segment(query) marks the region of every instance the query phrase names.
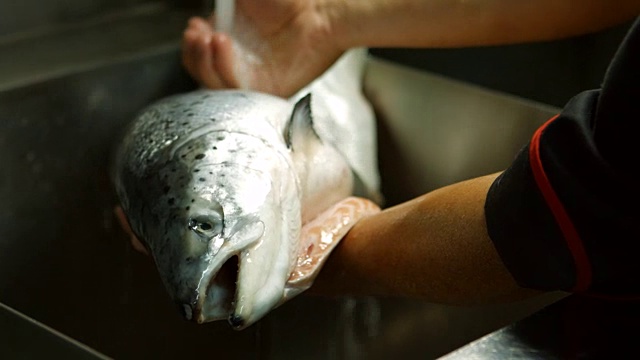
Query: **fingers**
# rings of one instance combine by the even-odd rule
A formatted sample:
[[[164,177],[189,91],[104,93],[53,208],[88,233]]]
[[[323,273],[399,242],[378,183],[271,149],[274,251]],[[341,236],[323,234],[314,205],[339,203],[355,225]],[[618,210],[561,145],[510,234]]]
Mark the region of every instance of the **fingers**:
[[[129,235],[131,244],[134,249],[146,255],[150,255],[149,254],[146,248],[134,234],[126,217],[123,210],[120,206],[114,207],[114,212],[124,232]]]
[[[188,23],[188,27],[196,29],[202,32],[202,33],[206,33],[213,34],[213,27],[211,23],[208,21],[214,21],[214,19],[208,20],[203,19],[205,18],[197,17],[193,17],[189,19]]]
[[[183,65],[191,77],[203,86],[212,89],[226,88],[230,86],[219,76],[216,65],[216,61],[219,35],[216,34],[208,23],[204,19],[195,17],[189,20],[188,25],[183,34],[182,51],[182,61]]]
[[[212,41],[212,45],[215,49],[216,59],[216,69],[221,79],[226,85],[227,87],[234,88],[240,88],[242,87],[235,73],[234,62],[234,47],[231,39],[227,34],[221,33],[214,33]]]

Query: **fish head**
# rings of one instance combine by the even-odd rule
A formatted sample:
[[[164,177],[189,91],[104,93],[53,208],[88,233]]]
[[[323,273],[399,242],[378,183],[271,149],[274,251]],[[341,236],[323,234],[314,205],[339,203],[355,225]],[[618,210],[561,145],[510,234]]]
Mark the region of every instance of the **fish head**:
[[[300,196],[296,179],[285,144],[266,144],[264,138],[242,132],[210,131],[179,145],[173,152],[171,160],[153,172],[161,182],[156,191],[144,190],[156,194],[143,200],[146,208],[140,224],[148,248],[154,259],[160,275],[169,293],[186,319],[200,323],[226,319],[237,329],[243,329],[260,319],[282,300],[296,250],[300,227]]]
[[[164,226],[165,237],[157,236],[149,246],[159,272],[169,293],[177,304],[186,319],[200,323],[231,318],[236,312],[236,305],[244,302],[238,299],[253,298],[244,293],[262,285],[258,283],[276,275],[276,280],[283,278],[286,274],[274,274],[273,262],[256,259],[257,253],[264,248],[281,247],[279,235],[281,227],[271,181],[264,174],[240,167],[231,166],[215,169],[205,167],[209,176],[205,182],[198,181],[205,175],[199,175],[182,188],[176,189],[174,195],[177,202],[166,218],[170,219]],[[273,300],[260,300],[269,309],[278,300],[275,295]],[[251,318],[257,316],[252,313],[245,315]]]
[[[167,100],[153,106],[140,116],[121,147],[115,180],[121,204],[133,231],[145,245],[152,256],[166,289],[186,319],[200,323],[227,319],[235,329],[245,329],[284,301],[287,281],[296,264],[303,213],[303,203],[314,202],[319,209],[347,195],[351,188],[350,174],[338,175],[341,191],[317,192],[318,196],[305,196],[305,189],[313,189],[332,184],[323,174],[342,174],[342,170],[327,166],[340,156],[322,143],[312,127],[309,96],[302,99],[293,107],[286,101],[262,94],[243,92],[198,92]],[[181,114],[188,117],[189,122],[174,118]]]

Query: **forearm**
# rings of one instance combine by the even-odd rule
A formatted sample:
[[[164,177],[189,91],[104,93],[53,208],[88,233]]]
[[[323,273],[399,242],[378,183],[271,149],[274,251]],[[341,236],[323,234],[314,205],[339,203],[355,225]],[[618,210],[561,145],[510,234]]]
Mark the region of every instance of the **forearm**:
[[[518,286],[502,263],[487,234],[484,216],[484,201],[488,190],[497,173],[449,186],[432,192],[413,200],[363,219],[355,225],[330,256],[310,292],[318,294],[353,294],[386,295],[423,298],[429,301],[453,304],[467,304],[506,301],[526,297],[537,293]]]
[[[529,1],[507,0],[328,0],[325,7],[328,11],[332,20],[335,35],[343,48],[364,46],[371,47],[456,47],[507,44],[557,39],[597,31],[633,18],[640,13],[640,0],[545,0]]]

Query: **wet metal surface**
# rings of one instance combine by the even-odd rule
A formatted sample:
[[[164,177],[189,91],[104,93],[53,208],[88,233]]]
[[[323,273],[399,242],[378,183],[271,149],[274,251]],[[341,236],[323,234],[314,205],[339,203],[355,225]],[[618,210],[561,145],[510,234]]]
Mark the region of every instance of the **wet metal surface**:
[[[119,13],[97,19],[59,28],[54,31],[24,35],[20,37],[0,39],[0,90],[35,84],[51,79],[86,71],[137,56],[142,53],[163,52],[174,48],[181,35],[190,13],[184,10],[168,10],[160,4],[138,7],[133,11]]]
[[[19,2],[11,1],[4,1],[0,3],[0,37],[20,33],[43,29],[63,24],[76,23],[94,17],[99,17],[124,8],[129,9],[145,3],[150,3],[154,0],[114,0],[110,1],[94,0],[68,0],[60,1],[24,0]],[[159,0],[154,1],[159,4]]]
[[[7,359],[63,358],[70,360],[87,360],[92,359],[99,360],[107,360],[108,358],[68,337],[0,303],[0,358]]]
[[[576,37],[553,41],[516,44],[505,46],[418,49],[412,48],[400,48],[374,49],[373,53],[382,58],[387,58],[415,68],[499,90],[525,98],[562,107],[571,97],[582,91],[598,87],[617,48],[633,22],[632,18],[625,23],[603,31]]]
[[[375,107],[380,121],[380,158],[383,180],[384,192],[390,205],[422,194],[433,189],[473,177],[484,175],[504,169],[541,123],[557,112],[557,108],[460,82],[431,73],[420,71],[383,60],[374,60],[371,64],[365,83],[367,93]]]
[[[553,304],[534,314],[503,329],[482,338],[441,358],[443,360],[536,359],[629,359],[640,356],[637,341],[640,337],[640,329],[637,325],[640,320],[640,307],[638,301],[622,300],[607,300],[573,295]]]
[[[114,64],[91,71],[0,93],[0,163],[3,167],[0,177],[0,198],[4,200],[0,212],[0,301],[110,356],[118,358],[151,357],[174,357],[201,352],[214,339],[235,350],[228,353],[227,358],[252,358],[258,337],[254,328],[241,333],[229,331],[226,323],[197,327],[184,321],[173,306],[159,280],[152,262],[132,249],[115,221],[112,210],[115,203],[107,171],[113,143],[125,123],[143,106],[166,94],[193,88],[193,84],[181,73],[177,51]]]

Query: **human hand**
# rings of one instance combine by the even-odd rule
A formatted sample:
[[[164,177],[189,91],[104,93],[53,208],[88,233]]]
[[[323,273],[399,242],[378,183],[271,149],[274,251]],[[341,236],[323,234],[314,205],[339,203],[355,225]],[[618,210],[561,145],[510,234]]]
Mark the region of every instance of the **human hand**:
[[[214,14],[208,19],[197,17],[191,18],[183,34],[182,51],[182,62],[189,74],[203,86],[214,89],[225,88],[240,88],[256,90],[284,97],[289,97],[324,72],[346,50],[339,45],[340,37],[335,34],[331,13],[324,4],[324,0],[236,0],[235,9],[234,24],[229,34],[216,30]]]

